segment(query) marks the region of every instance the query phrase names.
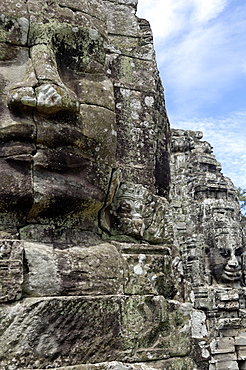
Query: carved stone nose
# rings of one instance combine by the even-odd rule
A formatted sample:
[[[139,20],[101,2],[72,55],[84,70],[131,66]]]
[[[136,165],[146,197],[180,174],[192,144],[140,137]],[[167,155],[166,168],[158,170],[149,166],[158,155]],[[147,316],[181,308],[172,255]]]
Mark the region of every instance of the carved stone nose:
[[[238,261],[235,255],[233,253],[229,261],[228,262],[228,266],[234,268],[238,267],[239,265]]]
[[[53,114],[58,112],[62,110],[77,111],[79,110],[79,104],[75,96],[70,91],[63,87],[58,86],[53,84],[45,84],[36,88],[37,104],[37,110],[43,113],[49,114]]]
[[[65,87],[63,87],[53,84],[43,84],[38,87],[34,89],[33,87],[23,87],[14,89],[9,92],[8,100],[8,104],[10,108],[15,109],[15,107],[18,107],[18,111],[22,107],[29,107],[36,108],[40,113],[49,114],[54,114],[60,111],[70,111],[77,112],[79,109],[79,104],[77,100],[75,95],[69,90]]]

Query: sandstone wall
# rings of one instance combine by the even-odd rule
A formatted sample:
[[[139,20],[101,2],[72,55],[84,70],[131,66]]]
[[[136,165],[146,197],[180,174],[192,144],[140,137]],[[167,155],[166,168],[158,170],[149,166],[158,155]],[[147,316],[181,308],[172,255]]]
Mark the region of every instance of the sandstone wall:
[[[79,370],[100,369],[104,370],[199,369],[245,369],[245,287],[244,237],[238,201],[231,181],[224,177],[208,143],[201,141],[202,133],[170,129],[165,107],[163,90],[156,64],[151,30],[147,21],[136,17],[137,0],[78,0],[33,1],[1,0],[0,9],[0,272],[0,370],[44,369]]]

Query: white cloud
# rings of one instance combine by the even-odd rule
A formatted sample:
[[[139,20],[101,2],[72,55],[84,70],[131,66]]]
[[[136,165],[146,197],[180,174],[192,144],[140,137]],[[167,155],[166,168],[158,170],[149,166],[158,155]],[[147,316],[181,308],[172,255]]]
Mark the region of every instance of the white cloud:
[[[193,0],[194,6],[195,8],[194,17],[197,22],[202,23],[208,22],[210,20],[217,17],[220,12],[223,11],[228,1],[224,0]]]
[[[242,59],[246,53],[244,48],[238,47],[226,32],[223,24],[217,24],[212,27],[207,29],[197,29],[188,34],[183,41],[177,45],[169,46],[167,53],[163,53],[162,48],[157,48],[157,54],[159,54],[159,64],[162,71],[162,77],[164,82],[164,86],[172,92],[172,99],[174,99],[176,109],[181,110],[186,114],[197,114],[199,110],[209,104],[213,104],[221,99],[226,91],[235,88],[237,81],[243,73]],[[184,112],[184,106],[186,107]]]
[[[139,0],[139,13],[150,21],[153,30],[158,63],[164,86],[171,99],[171,104],[167,100],[167,106],[183,111],[186,115],[198,114],[199,110],[206,106],[211,105],[222,100],[225,92],[235,89],[236,84],[245,74],[246,47],[245,30],[245,24],[246,4],[238,6],[234,0],[158,0]]]
[[[138,16],[145,18],[150,22],[155,38],[160,38],[164,39],[170,36],[172,37],[192,24],[196,25],[198,23],[204,23],[214,18],[226,7],[227,0],[154,0],[138,0]]]
[[[186,22],[185,13],[184,15],[183,9],[187,7],[187,5],[183,6],[183,1],[181,0],[143,0],[138,0],[138,16],[147,19],[151,24],[153,32],[155,38],[161,37],[162,39],[167,37],[171,34],[175,33],[181,30]],[[190,4],[192,0],[187,0],[187,4]]]

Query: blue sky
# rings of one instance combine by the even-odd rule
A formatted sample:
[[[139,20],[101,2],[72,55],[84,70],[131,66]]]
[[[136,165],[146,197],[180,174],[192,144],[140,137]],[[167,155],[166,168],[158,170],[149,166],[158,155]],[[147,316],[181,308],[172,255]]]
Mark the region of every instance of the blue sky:
[[[139,0],[137,16],[148,19],[152,28],[158,65],[165,91],[166,105],[171,124],[171,127],[203,131],[204,139],[212,144],[217,160],[222,163],[222,170],[225,175],[231,178],[235,185],[246,189],[246,0]]]

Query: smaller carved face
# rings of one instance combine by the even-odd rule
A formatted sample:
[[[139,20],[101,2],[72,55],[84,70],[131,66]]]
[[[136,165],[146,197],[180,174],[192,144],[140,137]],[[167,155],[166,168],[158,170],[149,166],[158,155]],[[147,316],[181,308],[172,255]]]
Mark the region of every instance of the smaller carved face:
[[[228,234],[224,234],[214,238],[214,243],[212,247],[209,252],[209,260],[211,271],[217,283],[231,283],[240,282],[242,278],[242,262],[243,248],[241,243],[236,243],[236,237]]]
[[[118,192],[115,204],[113,206],[113,210],[115,213],[119,227],[118,226],[119,231],[128,235],[139,238],[143,237],[143,234],[145,229],[144,218],[144,214],[149,193],[142,185],[132,184],[122,184]]]

